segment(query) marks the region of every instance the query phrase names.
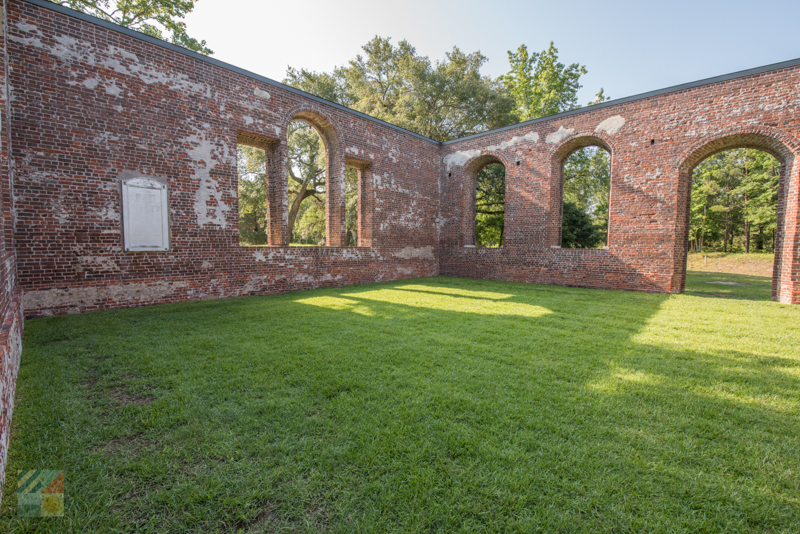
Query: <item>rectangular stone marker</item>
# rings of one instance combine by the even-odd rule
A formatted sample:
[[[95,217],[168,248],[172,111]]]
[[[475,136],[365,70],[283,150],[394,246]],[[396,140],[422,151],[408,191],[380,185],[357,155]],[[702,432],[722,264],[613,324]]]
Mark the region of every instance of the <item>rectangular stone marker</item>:
[[[169,217],[168,194],[167,186],[153,179],[139,177],[122,181],[123,227],[123,234],[124,248],[125,252],[146,251],[164,251],[169,250]]]

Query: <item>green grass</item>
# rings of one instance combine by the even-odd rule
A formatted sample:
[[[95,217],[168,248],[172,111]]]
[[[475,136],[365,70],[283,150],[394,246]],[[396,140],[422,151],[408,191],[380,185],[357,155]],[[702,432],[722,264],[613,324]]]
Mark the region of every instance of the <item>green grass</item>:
[[[158,306],[27,321],[0,532],[585,532],[798,533],[800,527],[800,308],[767,301],[577,289],[440,277],[288,294]],[[66,469],[66,518],[16,518],[16,469]]]
[[[717,272],[688,271],[685,292],[688,295],[703,297],[744,299],[770,301],[772,297],[772,277],[755,276]]]
[[[719,272],[757,276],[772,277],[773,272],[774,254],[770,253],[734,253],[709,252],[705,253],[689,253],[687,269],[691,271],[700,271]]]

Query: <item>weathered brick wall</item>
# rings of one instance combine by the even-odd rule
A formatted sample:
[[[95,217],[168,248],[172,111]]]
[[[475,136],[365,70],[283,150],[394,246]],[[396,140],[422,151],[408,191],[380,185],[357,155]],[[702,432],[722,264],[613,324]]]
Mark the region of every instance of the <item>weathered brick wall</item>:
[[[355,284],[439,274],[577,286],[673,293],[684,289],[691,169],[704,158],[723,149],[745,147],[767,150],[782,161],[774,296],[782,302],[800,303],[800,165],[794,165],[800,150],[800,68],[798,64],[591,107],[442,145],[212,60],[208,61],[69,13],[37,0],[4,0],[3,55],[0,59],[0,389],[0,474],[4,467],[22,335],[22,290],[26,315],[35,316],[180,301],[282,292],[328,285]],[[285,165],[287,124],[296,117],[313,123],[327,141],[329,169],[328,247],[287,247]],[[608,247],[596,250],[561,249],[561,163],[573,150],[593,143],[604,147],[613,154]],[[121,233],[120,180],[135,176],[151,176],[168,184],[172,247],[167,252],[123,253]],[[262,145],[268,152],[269,247],[246,247],[238,244],[236,142]],[[505,245],[498,249],[474,248],[474,178],[481,166],[497,160],[507,170]],[[344,168],[348,165],[361,169],[360,247],[344,247]]]
[[[10,425],[13,408],[16,379],[20,358],[23,321],[17,281],[13,241],[12,184],[9,163],[8,93],[6,81],[5,55],[0,53],[0,499],[3,495],[5,466],[9,441]],[[0,43],[4,43],[5,37],[4,24],[5,2],[0,16]]]
[[[17,261],[27,316],[34,316],[168,302],[272,293],[329,285],[355,284],[438,274],[436,220],[439,210],[439,144],[251,77],[31,3],[15,0],[9,4],[10,83],[13,87],[12,123],[15,176]],[[331,163],[330,196],[343,195],[344,165],[364,166],[365,202],[371,212],[363,235],[371,237],[372,247],[242,247],[238,241],[236,146],[241,133],[279,142],[271,156],[273,170],[284,168],[287,124],[296,116],[307,117],[325,132]],[[120,178],[135,175],[155,176],[168,182],[172,247],[168,252],[123,253],[120,231]],[[283,220],[285,182],[282,173],[270,171],[271,220]],[[329,240],[336,245],[343,230],[343,209],[330,213]],[[270,230],[278,243],[287,236],[280,223]]]
[[[798,193],[800,166],[793,164],[800,151],[800,91],[800,67],[791,67],[607,106],[594,107],[444,144],[443,155],[439,262],[440,274],[588,287],[675,293],[684,290],[691,168],[709,155],[727,148],[750,147],[769,151],[783,163],[778,210],[782,236],[777,253],[774,296],[782,302],[800,303],[800,229]],[[561,163],[574,149],[591,144],[606,147],[612,155],[609,235],[606,249],[560,249],[562,188]],[[486,162],[499,161],[506,166],[506,202],[505,245],[498,249],[474,249],[474,175]]]

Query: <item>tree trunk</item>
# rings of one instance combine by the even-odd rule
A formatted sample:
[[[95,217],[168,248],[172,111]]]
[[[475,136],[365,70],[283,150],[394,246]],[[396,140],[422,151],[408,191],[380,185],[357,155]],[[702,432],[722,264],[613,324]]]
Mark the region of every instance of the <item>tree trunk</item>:
[[[724,236],[723,252],[727,253],[728,238],[729,226],[728,222],[728,218],[726,216],[726,220]]]
[[[291,237],[293,233],[293,230],[300,205],[305,198],[309,180],[307,179],[303,180],[293,202],[288,215],[288,229],[289,239],[291,242]],[[289,168],[289,174],[294,178],[293,172]]]
[[[750,252],[750,233],[751,235],[750,226],[750,222],[746,220],[745,224],[745,228],[746,252],[748,255]]]

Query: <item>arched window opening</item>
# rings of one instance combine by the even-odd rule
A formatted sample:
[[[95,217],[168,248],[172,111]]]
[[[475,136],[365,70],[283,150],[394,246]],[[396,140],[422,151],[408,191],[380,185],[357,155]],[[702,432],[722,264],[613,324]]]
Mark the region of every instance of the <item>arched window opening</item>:
[[[324,246],[326,242],[326,191],[327,157],[325,143],[314,127],[301,119],[290,122],[288,129],[287,169],[288,175],[288,231],[291,245],[301,245]]]
[[[351,167],[346,167],[345,176],[345,219],[346,233],[344,246],[358,246],[359,242],[358,229],[358,222],[360,208],[359,203],[359,170]]]
[[[268,241],[268,219],[266,178],[267,168],[267,157],[265,149],[255,145],[263,143],[257,143],[250,139],[243,139],[241,135],[237,147],[239,234],[240,245],[266,245]]]
[[[561,246],[564,248],[601,248],[607,246],[608,240],[610,181],[611,156],[607,150],[599,146],[587,146],[577,150],[564,160],[562,168],[563,176],[562,238]]]
[[[777,201],[780,178],[780,162],[768,153],[753,149],[734,149],[715,154],[702,161],[692,172],[691,211],[689,234],[689,252],[707,252],[774,253],[777,224]]]
[[[687,271],[685,288],[688,292],[708,296],[770,300],[773,295],[773,273],[778,235],[777,207],[781,172],[781,163],[769,153],[750,148],[737,148],[713,154],[697,165],[692,172],[687,252]]]
[[[504,238],[505,202],[505,167],[499,163],[490,163],[482,168],[477,174],[476,178],[475,199],[475,247],[492,248],[502,247]]]

